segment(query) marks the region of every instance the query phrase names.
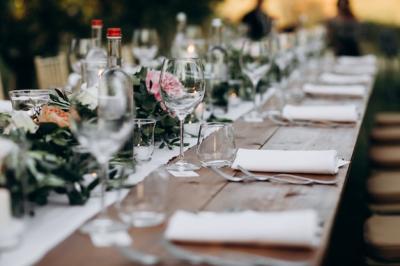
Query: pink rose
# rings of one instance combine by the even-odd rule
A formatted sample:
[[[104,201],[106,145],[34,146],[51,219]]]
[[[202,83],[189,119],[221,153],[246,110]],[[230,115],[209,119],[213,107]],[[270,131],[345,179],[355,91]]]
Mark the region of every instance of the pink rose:
[[[150,70],[149,72],[148,70],[146,77],[146,81],[145,81],[148,92],[149,92],[154,95],[157,101],[161,101],[161,98],[160,89],[163,89],[167,94],[172,95],[179,96],[182,92],[182,85],[178,79],[171,74],[169,73],[165,73],[164,76],[162,85],[160,88],[160,71],[154,71]]]

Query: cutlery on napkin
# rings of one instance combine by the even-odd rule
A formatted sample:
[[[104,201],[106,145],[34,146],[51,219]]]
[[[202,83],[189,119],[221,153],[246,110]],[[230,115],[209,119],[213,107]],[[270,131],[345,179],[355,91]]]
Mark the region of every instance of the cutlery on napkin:
[[[340,85],[326,85],[308,84],[304,84],[303,87],[303,91],[308,94],[312,95],[331,96],[343,96],[358,97],[362,97],[366,95],[366,87],[365,87],[361,85],[346,85],[348,86]]]
[[[331,84],[353,84],[364,83],[368,83],[372,81],[372,77],[369,75],[364,74],[354,75],[346,75],[330,73],[322,73],[319,78],[321,82]]]
[[[319,227],[317,213],[313,210],[300,210],[296,211],[270,212],[259,212],[249,211],[229,213],[218,213],[208,212],[192,213],[184,211],[178,211],[174,213],[169,222],[165,233],[166,240],[185,242],[198,243],[224,243],[247,244],[258,244],[279,246],[312,248],[317,244]]]
[[[356,122],[359,116],[355,105],[341,105],[333,106],[335,105],[328,106],[324,105],[318,106],[301,106],[287,105],[283,107],[282,115],[283,117],[290,120],[328,121],[341,122]]]
[[[237,170],[239,165],[243,168],[250,171],[267,172],[290,173],[319,174],[335,174],[338,172],[339,168],[347,164],[348,162],[338,157],[337,151],[333,150],[309,151],[264,150],[238,149],[235,159],[231,167]]]

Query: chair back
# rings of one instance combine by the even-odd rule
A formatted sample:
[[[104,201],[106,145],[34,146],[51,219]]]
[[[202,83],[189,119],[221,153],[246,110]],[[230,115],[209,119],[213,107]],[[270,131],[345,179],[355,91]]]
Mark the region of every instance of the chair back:
[[[67,84],[68,74],[68,67],[66,53],[62,53],[56,56],[44,58],[39,56],[35,57],[35,64],[37,80],[38,85],[39,89],[47,89],[57,87],[62,87]]]
[[[3,82],[1,76],[1,72],[0,74],[0,100],[5,100],[4,90],[3,86]]]

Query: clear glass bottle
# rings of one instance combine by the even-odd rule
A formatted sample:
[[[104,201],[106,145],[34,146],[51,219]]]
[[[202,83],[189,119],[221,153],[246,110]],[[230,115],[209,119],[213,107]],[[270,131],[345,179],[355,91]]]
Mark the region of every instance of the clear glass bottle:
[[[135,107],[134,103],[133,90],[133,83],[132,79],[122,68],[121,45],[121,39],[122,37],[120,28],[108,28],[107,33],[107,38],[108,42],[107,49],[107,66],[103,73],[101,74],[99,90],[99,95],[102,95],[101,90],[107,90],[109,95],[111,90],[116,93],[124,91],[129,98],[127,102],[130,106],[122,108],[123,109],[132,110],[133,113],[128,115],[134,115]],[[114,108],[118,109],[118,105],[114,105],[113,109]],[[116,112],[119,110],[115,110]]]
[[[207,58],[208,67],[211,74],[210,78],[216,82],[224,82],[228,81],[229,77],[228,68],[228,53],[225,45],[223,41],[223,24],[221,19],[216,18],[212,20],[211,27],[210,37],[209,42],[209,46]]]
[[[186,14],[182,12],[179,12],[176,17],[177,23],[177,31],[174,38],[171,48],[171,56],[175,58],[177,58],[181,57],[183,52],[185,51],[187,43],[187,33],[186,35],[187,19]]]
[[[92,33],[92,43],[91,47],[86,56],[86,61],[102,61],[107,60],[107,52],[102,47],[102,33],[103,21],[100,19],[93,19],[91,23]]]

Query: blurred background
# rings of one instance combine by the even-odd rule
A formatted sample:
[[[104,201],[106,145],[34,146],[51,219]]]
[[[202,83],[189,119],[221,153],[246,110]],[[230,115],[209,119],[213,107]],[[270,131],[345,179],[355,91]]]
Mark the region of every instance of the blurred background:
[[[1,0],[0,5],[0,70],[5,90],[13,89],[32,88],[36,87],[35,75],[33,59],[35,55],[46,56],[55,55],[61,51],[66,51],[73,37],[90,37],[90,22],[92,18],[100,18],[104,20],[105,27],[116,26],[121,26],[124,34],[123,42],[131,42],[132,32],[135,28],[146,27],[153,27],[157,29],[161,38],[160,45],[161,51],[168,51],[176,28],[176,14],[181,11],[187,13],[188,23],[200,25],[207,35],[210,21],[213,17],[220,17],[232,23],[238,23],[244,14],[253,8],[256,0],[206,0],[196,1],[174,0],[90,0],[86,1],[76,0]],[[357,18],[362,24],[361,48],[363,53],[374,53],[392,57],[397,54],[397,37],[399,32],[400,18],[397,14],[400,9],[400,0],[351,0],[351,6]],[[307,24],[322,22],[336,15],[336,0],[265,0],[263,8],[269,15],[277,20],[278,27],[282,28],[297,24],[302,16],[308,19],[302,23]]]

